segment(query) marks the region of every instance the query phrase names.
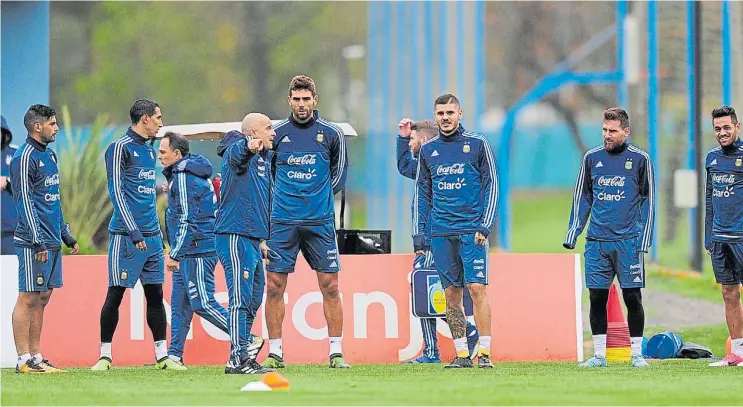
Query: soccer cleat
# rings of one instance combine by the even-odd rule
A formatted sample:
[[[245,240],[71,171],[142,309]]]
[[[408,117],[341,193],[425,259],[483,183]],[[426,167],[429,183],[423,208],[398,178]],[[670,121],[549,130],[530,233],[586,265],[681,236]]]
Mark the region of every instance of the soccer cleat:
[[[263,338],[258,336],[254,336],[252,342],[248,345],[247,349],[247,353],[248,357],[252,359],[256,359],[259,353],[265,344],[265,340]]]
[[[578,367],[584,368],[601,367],[608,367],[607,362],[605,357],[598,355],[594,354],[591,358],[579,364]]]
[[[405,363],[408,364],[420,364],[437,363],[441,363],[441,361],[438,355],[434,357],[430,357],[424,354],[416,358]]]
[[[330,360],[329,367],[332,368],[337,368],[346,369],[351,368],[351,365],[347,364],[341,353],[336,353],[331,355],[330,356]]]
[[[638,368],[649,367],[649,365],[646,361],[643,356],[639,355],[632,355],[631,358],[631,363],[633,367]]]
[[[173,370],[180,371],[187,370],[187,367],[184,366],[177,363],[168,357],[166,356],[156,362],[156,368],[162,370]]]
[[[61,369],[58,368],[53,365],[46,359],[45,359],[38,365],[40,366],[44,369],[50,373],[68,373],[68,371]]]
[[[110,370],[112,365],[112,361],[110,358],[106,357],[101,357],[96,364],[92,367],[91,368],[92,371],[105,371]]]
[[[16,366],[16,373],[25,374],[46,374],[51,373],[41,366],[33,362],[33,359],[29,359],[27,362],[20,366]]]
[[[714,367],[729,366],[743,366],[743,358],[733,353],[729,353],[731,354],[726,355],[723,359],[717,362],[710,363],[708,366]]]
[[[494,366],[491,360],[490,355],[480,354],[478,357],[478,368],[494,368]]]
[[[265,367],[258,363],[255,359],[248,358],[243,360],[239,366],[235,367],[228,373],[227,369],[225,369],[225,374],[263,374],[276,371],[274,369]]]
[[[468,348],[470,356],[470,359],[474,359],[478,355],[479,351],[479,333],[475,325],[468,321],[466,329],[466,335],[468,344]]]
[[[266,368],[276,369],[279,368],[285,368],[286,365],[281,357],[271,353],[269,353],[268,357],[263,361],[262,366]]]
[[[474,367],[472,359],[471,360],[468,356],[467,358],[461,357],[455,357],[457,358],[453,359],[451,363],[444,366],[444,368],[448,369],[451,368],[472,368]]]

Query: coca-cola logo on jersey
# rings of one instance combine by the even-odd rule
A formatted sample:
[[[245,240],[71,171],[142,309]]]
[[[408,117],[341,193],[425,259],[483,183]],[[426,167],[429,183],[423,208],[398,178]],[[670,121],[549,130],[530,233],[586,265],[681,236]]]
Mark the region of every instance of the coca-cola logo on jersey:
[[[55,174],[53,175],[45,178],[44,184],[47,187],[60,184],[59,174]]]
[[[602,176],[597,180],[598,186],[611,187],[625,187],[625,176]]]
[[[437,171],[437,175],[441,176],[442,175],[449,175],[464,174],[464,163],[456,163],[449,166],[442,166],[438,167]]]
[[[713,174],[712,177],[712,181],[717,184],[734,184],[735,182],[735,175],[733,174]]]
[[[155,171],[153,170],[145,171],[147,170],[140,170],[138,177],[140,179],[155,180]]]
[[[316,164],[316,154],[304,154],[306,155],[296,157],[292,155],[288,156],[287,163],[289,165],[312,165]]]

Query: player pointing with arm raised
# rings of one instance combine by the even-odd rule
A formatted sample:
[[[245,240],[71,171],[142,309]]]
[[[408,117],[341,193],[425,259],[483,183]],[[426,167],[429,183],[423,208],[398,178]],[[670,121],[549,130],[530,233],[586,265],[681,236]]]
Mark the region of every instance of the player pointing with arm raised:
[[[651,245],[653,228],[653,208],[655,203],[654,176],[652,161],[648,154],[627,141],[630,131],[629,115],[623,109],[616,107],[605,110],[603,117],[603,145],[590,150],[584,155],[576,183],[568,230],[563,246],[568,249],[574,249],[577,238],[587,225],[585,256],[586,285],[590,294],[590,322],[594,345],[594,355],[579,366],[584,367],[603,367],[607,365],[606,360],[607,306],[610,287],[616,274],[619,281],[627,311],[627,316],[631,342],[631,362],[634,367],[644,367],[648,366],[641,353],[644,327],[644,309],[642,303],[641,289],[645,287],[644,255]]]
[[[413,233],[416,248],[424,241],[427,224],[431,223],[431,246],[435,263],[445,290],[447,306],[446,315],[458,356],[446,368],[473,368],[469,353],[466,332],[466,321],[463,309],[463,288],[465,283],[473,300],[475,322],[480,334],[480,348],[477,365],[482,368],[492,368],[490,353],[491,331],[491,310],[487,293],[488,275],[488,237],[495,218],[498,195],[497,177],[493,155],[488,141],[481,135],[467,131],[459,124],[462,113],[459,101],[454,95],[447,94],[437,97],[434,106],[434,112],[440,133],[422,146],[419,154],[416,190],[416,208]]]

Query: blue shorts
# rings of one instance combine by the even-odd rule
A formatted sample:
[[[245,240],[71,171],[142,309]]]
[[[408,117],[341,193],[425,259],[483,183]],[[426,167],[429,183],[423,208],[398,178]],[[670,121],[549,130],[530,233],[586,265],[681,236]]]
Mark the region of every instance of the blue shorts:
[[[303,225],[271,224],[271,237],[266,244],[281,258],[267,263],[267,270],[271,272],[290,273],[294,271],[297,255],[300,249],[311,268],[318,272],[334,273],[341,270],[338,254],[338,249],[336,233],[333,222],[329,222],[323,225]]]
[[[62,258],[60,250],[48,250],[48,259],[46,263],[36,262],[34,249],[23,247],[15,247],[15,251],[19,261],[19,292],[36,292],[47,291],[54,288],[59,288],[63,286],[62,267]]]
[[[111,234],[109,245],[109,286],[120,286],[128,288],[133,288],[138,280],[144,285],[149,284],[162,284],[164,280],[164,259],[163,244],[161,235],[157,235],[144,237],[144,241],[147,246],[145,251],[138,250],[127,235]]]
[[[488,244],[480,245],[476,244],[474,239],[475,233],[467,234],[432,238],[432,249],[435,265],[440,275],[443,289],[452,286],[463,288],[465,284],[478,283],[488,285]]]
[[[710,255],[714,273],[717,283],[725,285],[737,285],[743,283],[743,243],[721,242],[713,241],[710,248]]]
[[[416,254],[413,265],[414,270],[423,268],[424,269],[433,269],[435,266],[434,262],[433,253],[429,250],[424,252],[426,254]]]
[[[639,250],[639,243],[637,238],[618,241],[603,241],[587,240],[585,247],[585,269],[586,287],[594,289],[609,289],[616,274],[621,288],[645,288],[644,253]]]

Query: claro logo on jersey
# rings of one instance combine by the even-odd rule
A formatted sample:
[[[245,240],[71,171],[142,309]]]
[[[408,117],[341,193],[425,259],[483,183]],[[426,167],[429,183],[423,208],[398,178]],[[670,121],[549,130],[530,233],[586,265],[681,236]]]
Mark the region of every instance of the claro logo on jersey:
[[[598,178],[597,183],[598,186],[607,187],[613,187],[622,188],[625,186],[626,178],[625,176],[602,176]],[[597,199],[601,201],[617,202],[622,200],[626,198],[624,190],[618,189],[614,193],[607,191],[602,191],[597,195]]]
[[[306,155],[296,157],[292,155],[288,156],[287,163],[289,165],[312,165],[316,164],[316,154],[304,154]]]
[[[437,176],[448,175],[455,175],[464,174],[464,163],[456,163],[448,166],[439,166],[437,170]]]
[[[60,184],[59,174],[54,174],[54,175],[46,177],[44,183],[45,186],[47,187]]]
[[[155,175],[155,171],[153,170],[146,171],[144,170],[140,170],[138,177],[140,179],[155,180],[156,176]]]

